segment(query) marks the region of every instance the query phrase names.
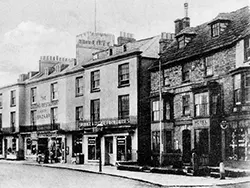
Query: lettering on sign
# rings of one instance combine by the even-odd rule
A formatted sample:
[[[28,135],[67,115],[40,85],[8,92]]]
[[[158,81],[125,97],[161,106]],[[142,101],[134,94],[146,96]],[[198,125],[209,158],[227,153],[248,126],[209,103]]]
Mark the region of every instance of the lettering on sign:
[[[193,126],[196,127],[209,127],[210,124],[209,119],[195,119],[197,120],[193,120]]]

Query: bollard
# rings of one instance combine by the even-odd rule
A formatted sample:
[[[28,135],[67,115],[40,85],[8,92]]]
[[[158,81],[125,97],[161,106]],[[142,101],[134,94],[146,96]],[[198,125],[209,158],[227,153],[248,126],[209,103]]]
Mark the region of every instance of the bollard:
[[[222,161],[219,165],[220,171],[220,179],[225,179],[225,171],[224,164]]]

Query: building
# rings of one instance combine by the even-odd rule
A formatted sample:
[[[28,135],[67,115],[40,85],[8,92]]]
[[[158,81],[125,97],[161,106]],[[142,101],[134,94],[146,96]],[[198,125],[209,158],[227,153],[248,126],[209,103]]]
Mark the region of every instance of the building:
[[[131,161],[145,163],[151,159],[145,154],[150,151],[150,141],[149,106],[150,102],[148,98],[150,85],[149,79],[150,75],[148,69],[158,57],[159,45],[159,36],[149,38],[135,41],[130,34],[123,33],[118,39],[118,45],[112,46],[107,49],[93,54],[93,60],[83,64],[84,72],[84,84],[85,88],[84,95],[84,120],[82,126],[84,131],[83,142],[83,152],[85,156],[85,163],[90,163],[97,162],[100,156],[100,148],[101,146],[102,160],[103,164],[109,164],[114,165],[118,162]],[[102,125],[103,129],[101,139],[98,135],[97,125]]]
[[[250,131],[249,84],[250,66],[249,49],[250,28],[249,21],[250,14],[248,6],[233,12],[220,14],[210,21],[195,27],[190,27],[190,20],[186,14],[184,18],[175,20],[175,40],[169,40],[164,33],[161,42],[160,62],[155,63],[151,68],[151,125],[152,147],[153,152],[159,159],[160,147],[160,143],[163,143],[162,151],[162,164],[169,164],[181,159],[185,163],[191,162],[191,152],[194,148],[200,158],[200,163],[204,165],[217,165],[222,160],[249,160],[250,148],[249,137]],[[159,91],[161,91],[162,101],[159,103]],[[162,136],[160,136],[160,127],[162,127]]]

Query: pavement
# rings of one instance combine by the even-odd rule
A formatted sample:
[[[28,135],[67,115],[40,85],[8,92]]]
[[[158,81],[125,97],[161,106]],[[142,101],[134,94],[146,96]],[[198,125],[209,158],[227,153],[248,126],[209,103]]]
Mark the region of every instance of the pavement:
[[[250,188],[250,177],[228,178],[221,180],[217,178],[207,177],[199,177],[180,175],[164,174],[160,174],[148,172],[138,172],[118,170],[116,166],[102,166],[102,172],[99,172],[99,168],[98,164],[72,164],[64,163],[42,164],[44,163],[39,164],[33,161],[20,161],[0,160],[0,164],[3,163],[7,163],[25,165],[39,166],[44,167],[64,169],[80,171],[85,172],[94,173],[113,176],[118,177],[130,179],[147,183],[162,187],[170,187],[168,188],[176,187],[174,188],[181,187],[197,187],[208,188],[212,187],[213,188],[217,187],[238,188]]]

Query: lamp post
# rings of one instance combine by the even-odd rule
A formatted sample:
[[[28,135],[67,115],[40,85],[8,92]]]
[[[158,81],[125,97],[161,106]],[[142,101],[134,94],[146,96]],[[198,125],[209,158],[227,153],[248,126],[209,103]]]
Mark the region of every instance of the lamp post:
[[[102,172],[102,159],[101,144],[101,139],[103,131],[103,125],[104,124],[100,123],[96,126],[98,135],[100,142],[100,149],[99,147],[100,151],[99,164],[99,172]]]
[[[160,143],[160,147],[159,162],[161,166],[162,164],[162,154],[163,150],[162,135],[162,117],[161,119],[162,115],[162,93],[161,78],[161,61],[159,58],[159,109],[160,107],[159,112],[159,126],[160,132],[159,139]]]

